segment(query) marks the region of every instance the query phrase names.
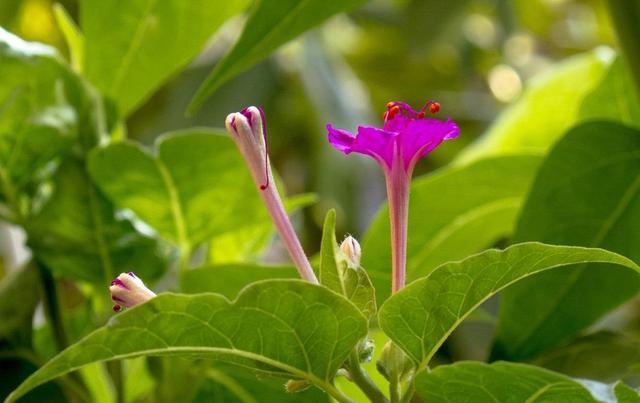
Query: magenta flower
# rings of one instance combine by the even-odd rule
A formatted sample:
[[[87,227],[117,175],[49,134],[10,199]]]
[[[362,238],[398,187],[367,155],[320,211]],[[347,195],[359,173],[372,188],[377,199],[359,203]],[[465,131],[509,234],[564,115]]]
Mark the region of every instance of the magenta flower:
[[[425,112],[437,113],[441,106],[436,102],[428,101],[421,110],[416,111],[403,102],[389,102],[384,117],[384,128],[358,126],[356,135],[341,129],[335,129],[331,124],[327,125],[329,142],[338,150],[346,154],[354,152],[371,156],[380,164],[385,174],[389,204],[391,227],[392,261],[392,291],[395,292],[404,286],[406,266],[406,245],[409,196],[409,187],[412,173],[416,163],[444,141],[458,137],[459,131],[457,125],[449,119],[445,121],[425,117]]]
[[[341,129],[336,129],[330,124],[326,125],[329,133],[329,142],[337,149],[346,154],[353,152],[369,155],[379,162],[385,172],[390,171],[399,165],[410,175],[417,161],[429,153],[444,141],[457,137],[459,133],[457,125],[449,119],[445,121],[425,117],[425,110],[429,109],[433,114],[439,110],[439,104],[430,101],[419,111],[415,111],[407,104],[400,102],[390,102],[384,115],[384,125],[382,129],[374,127],[359,126],[355,136],[349,132]]]

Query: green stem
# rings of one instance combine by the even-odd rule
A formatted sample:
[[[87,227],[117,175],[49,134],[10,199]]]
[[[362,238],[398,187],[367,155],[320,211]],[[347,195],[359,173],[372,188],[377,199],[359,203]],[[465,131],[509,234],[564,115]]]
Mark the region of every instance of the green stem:
[[[111,376],[116,393],[116,403],[124,403],[125,399],[124,379],[123,370],[123,362],[120,360],[116,360],[107,362],[107,368],[110,375]]]
[[[356,384],[369,399],[373,403],[390,403],[387,398],[373,382],[366,371],[363,370],[359,363],[357,352],[354,350],[351,355],[348,365],[348,370],[351,376],[351,380]]]
[[[43,293],[43,302],[45,313],[52,330],[57,349],[60,351],[64,350],[68,345],[68,340],[64,326],[62,314],[59,303],[55,280],[47,268],[38,262],[36,262],[42,285]]]
[[[413,379],[411,379],[408,383],[407,390],[406,388],[405,392],[400,400],[400,403],[409,403],[411,400],[414,394],[415,390]]]
[[[234,379],[223,372],[213,368],[209,368],[206,372],[206,376],[210,379],[224,386],[228,390],[236,396],[241,401],[245,403],[258,403],[256,399],[240,384]]]
[[[640,98],[640,3],[636,0],[607,0],[610,15],[618,40],[620,48],[628,65],[635,82],[638,97]]]
[[[341,403],[353,403],[355,402],[343,393],[337,388],[333,385],[329,383],[324,384],[320,387],[323,389],[332,397],[337,401]]]
[[[392,403],[399,403],[400,401],[400,393],[401,395],[400,387],[400,383],[398,379],[397,378],[393,378],[393,380],[390,380],[389,387],[390,399]]]
[[[35,264],[38,270],[42,284],[44,309],[47,320],[52,330],[54,340],[58,351],[62,351],[69,345],[68,340],[64,326],[64,321],[59,301],[56,283],[54,278],[48,269],[42,264],[34,260],[31,264]],[[82,401],[90,402],[89,393],[80,376],[76,373],[71,373],[61,383]]]

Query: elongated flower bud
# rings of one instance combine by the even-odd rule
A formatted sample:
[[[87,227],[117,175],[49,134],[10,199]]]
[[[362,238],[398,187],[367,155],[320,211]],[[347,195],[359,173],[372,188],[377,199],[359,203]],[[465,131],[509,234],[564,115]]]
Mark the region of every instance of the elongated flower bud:
[[[259,192],[284,244],[302,279],[317,285],[318,281],[284,208],[283,204],[273,179],[269,163],[268,154],[266,118],[264,112],[259,108],[251,106],[239,112],[231,113],[226,120],[226,127],[243,157],[258,188]]]
[[[347,259],[347,263],[350,268],[356,269],[360,267],[361,257],[361,249],[360,245],[356,239],[351,236],[347,236],[341,244],[340,248],[344,254]]]
[[[130,308],[145,302],[156,296],[156,294],[147,288],[141,279],[136,276],[132,271],[127,273],[122,273],[115,279],[111,283],[110,290],[112,299],[115,303],[113,310],[117,312],[121,310],[124,307]]]

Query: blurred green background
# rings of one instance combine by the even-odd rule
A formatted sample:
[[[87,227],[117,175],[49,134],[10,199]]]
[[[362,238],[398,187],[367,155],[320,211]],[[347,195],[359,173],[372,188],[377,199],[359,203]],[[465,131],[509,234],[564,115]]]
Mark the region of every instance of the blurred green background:
[[[282,48],[276,54],[227,83],[191,118],[184,113],[189,101],[212,67],[232,44],[242,28],[242,17],[235,18],[224,26],[198,58],[186,69],[172,78],[127,120],[128,137],[150,144],[158,134],[171,130],[201,125],[221,127],[226,114],[251,104],[262,105],[268,113],[271,157],[290,194],[317,192],[320,202],[305,211],[303,241],[310,253],[317,249],[323,213],[330,207],[338,208],[338,233],[362,234],[384,197],[383,181],[374,163],[362,157],[346,158],[328,146],[323,126],[328,122],[352,130],[357,124],[379,124],[384,105],[391,100],[403,100],[419,108],[428,98],[442,103],[441,115],[450,116],[461,126],[462,134],[457,141],[448,143],[419,165],[417,174],[432,170],[451,160],[455,154],[482,134],[502,110],[518,100],[530,80],[553,69],[559,61],[600,46],[612,46],[614,38],[603,1],[590,0],[373,0],[349,15],[340,15]],[[1,0],[0,5],[0,25],[24,39],[49,43],[68,55],[63,37],[55,20],[51,0]],[[77,22],[78,4],[72,0],[60,2]],[[562,106],[550,102],[544,113],[563,113]]]

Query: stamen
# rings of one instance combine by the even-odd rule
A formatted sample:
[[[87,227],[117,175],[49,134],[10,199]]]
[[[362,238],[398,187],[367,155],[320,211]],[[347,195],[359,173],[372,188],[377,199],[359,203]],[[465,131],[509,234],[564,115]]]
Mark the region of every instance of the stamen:
[[[430,113],[434,114],[440,111],[440,105],[439,103],[435,101],[430,100],[425,103],[425,104],[420,110],[418,114],[418,118],[424,118],[425,114],[425,111],[428,109]]]
[[[122,310],[122,306],[118,304],[114,304],[112,308],[114,312],[120,312]]]
[[[388,118],[391,119],[397,115],[400,111],[400,107],[396,105],[390,108],[388,112]]]
[[[259,186],[261,190],[265,190],[269,185],[269,180],[268,163],[269,165],[268,157],[269,159],[268,150],[268,145],[267,126],[266,117],[264,111],[261,106],[256,108],[259,110],[262,123],[263,134],[265,145],[265,173],[266,183]]]

